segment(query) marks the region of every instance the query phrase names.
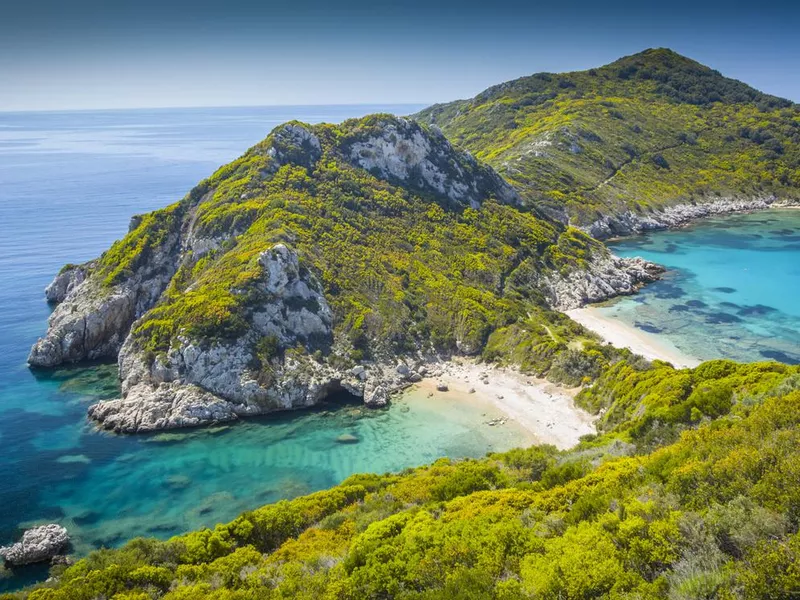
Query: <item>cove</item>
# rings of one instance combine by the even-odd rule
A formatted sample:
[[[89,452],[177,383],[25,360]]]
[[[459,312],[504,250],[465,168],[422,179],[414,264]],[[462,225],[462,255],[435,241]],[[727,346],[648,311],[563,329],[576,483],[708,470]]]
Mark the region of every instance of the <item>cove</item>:
[[[788,208],[742,214],[726,215],[703,220],[682,229],[652,232],[645,235],[609,242],[612,251],[621,256],[640,256],[666,266],[669,270],[662,281],[649,285],[633,296],[616,299],[599,307],[601,316],[618,319],[630,326],[665,337],[684,353],[701,360],[725,358],[741,361],[775,360],[791,364],[800,364],[800,304],[797,300],[800,293],[800,210]]]

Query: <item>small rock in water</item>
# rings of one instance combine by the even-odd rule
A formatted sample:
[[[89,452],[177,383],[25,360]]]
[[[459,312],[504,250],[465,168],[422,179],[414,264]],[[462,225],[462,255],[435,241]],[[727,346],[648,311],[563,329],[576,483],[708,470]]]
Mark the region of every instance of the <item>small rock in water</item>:
[[[497,395],[498,400],[499,399],[503,399],[505,397],[502,395]]]
[[[436,387],[437,391],[444,392],[448,391],[450,389],[449,388],[447,384],[443,382],[439,382]]]
[[[191,485],[191,480],[188,476],[180,474],[175,475],[171,475],[165,479],[166,486],[170,489],[175,490],[181,490],[186,488]]]
[[[5,547],[0,547],[0,557],[11,565],[23,565],[47,561],[58,555],[69,544],[69,536],[66,528],[56,524],[50,524],[26,530],[21,540],[13,545]]]
[[[83,454],[75,454],[71,455],[63,455],[56,459],[56,462],[62,464],[69,464],[80,463],[87,464],[91,462],[91,459],[87,456]]]
[[[472,394],[476,392],[476,391],[474,387],[470,387],[468,391],[468,393]]]
[[[360,441],[358,437],[349,433],[345,433],[337,437],[336,440],[337,443],[346,444],[354,444]]]

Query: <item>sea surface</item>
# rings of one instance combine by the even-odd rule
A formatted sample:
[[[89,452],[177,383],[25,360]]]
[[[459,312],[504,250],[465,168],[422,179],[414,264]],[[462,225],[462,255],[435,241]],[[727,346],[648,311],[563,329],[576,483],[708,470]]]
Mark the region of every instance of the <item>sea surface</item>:
[[[700,359],[727,358],[742,361],[775,360],[791,364],[800,364],[800,210],[787,208],[705,219],[683,229],[655,232],[610,243],[612,250],[620,256],[640,256],[668,267],[668,272],[662,281],[647,286],[635,295],[614,300],[599,308],[602,315],[619,319],[644,331],[664,336],[686,355]]]
[[[158,110],[44,113],[0,113],[0,525],[0,545],[16,540],[25,526],[55,521],[69,528],[78,555],[95,548],[117,546],[136,536],[164,537],[230,520],[244,510],[328,487],[357,472],[385,472],[428,463],[442,456],[473,457],[519,445],[524,436],[513,428],[480,427],[486,417],[474,405],[458,403],[454,398],[429,398],[412,393],[386,410],[367,411],[351,398],[335,398],[318,410],[281,414],[219,427],[140,436],[121,436],[96,431],[85,419],[86,407],[98,399],[115,397],[119,392],[115,365],[87,365],[46,373],[29,371],[25,361],[30,346],[45,330],[49,311],[42,290],[64,263],[91,260],[126,232],[130,217],[177,201],[198,181],[266,136],[274,126],[291,119],[334,122],[374,112],[410,113],[422,107],[404,105]],[[0,592],[47,577],[46,567],[28,567],[5,573],[0,565]],[[341,443],[336,439],[345,433],[357,437],[358,443]]]

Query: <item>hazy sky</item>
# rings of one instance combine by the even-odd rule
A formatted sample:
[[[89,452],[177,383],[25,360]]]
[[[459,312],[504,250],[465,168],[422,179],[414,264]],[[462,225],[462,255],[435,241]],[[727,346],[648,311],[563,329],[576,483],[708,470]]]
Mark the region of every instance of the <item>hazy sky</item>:
[[[649,47],[669,47],[765,91],[800,102],[800,2],[675,0],[509,1],[505,0],[457,1],[414,0],[388,5],[375,0],[193,1],[143,0],[132,2],[109,0],[2,0],[0,19],[0,110],[242,105],[431,102],[470,97],[490,85],[538,71],[560,72],[598,66]]]

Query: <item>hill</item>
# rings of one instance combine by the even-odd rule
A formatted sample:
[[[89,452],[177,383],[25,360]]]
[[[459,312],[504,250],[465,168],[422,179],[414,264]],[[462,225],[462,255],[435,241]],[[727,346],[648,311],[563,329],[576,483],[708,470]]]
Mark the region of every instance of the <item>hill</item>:
[[[533,372],[572,384],[597,374],[618,351],[600,345],[594,336],[554,310],[633,291],[636,286],[657,276],[657,268],[642,261],[613,259],[602,245],[579,231],[522,208],[517,192],[489,167],[454,149],[441,134],[404,119],[379,114],[337,126],[290,123],[276,128],[268,138],[197,186],[181,202],[132,220],[131,231],[94,262],[64,267],[46,293],[57,304],[46,336],[34,345],[28,361],[43,368],[87,359],[118,358],[124,397],[92,406],[89,415],[106,427],[128,432],[196,425],[314,404],[332,392],[345,389],[372,405],[385,405],[389,394],[419,377],[419,367],[455,352],[514,362]]]
[[[795,203],[800,197],[800,107],[787,100],[770,96],[667,49],[651,49],[596,69],[562,74],[540,73],[491,87],[472,99],[431,106],[414,116],[422,122],[439,126],[452,142],[492,166],[519,190],[526,203],[541,207],[556,218],[583,228],[599,238],[682,221],[686,218],[726,210],[725,201],[732,207],[762,206],[776,199]]]

